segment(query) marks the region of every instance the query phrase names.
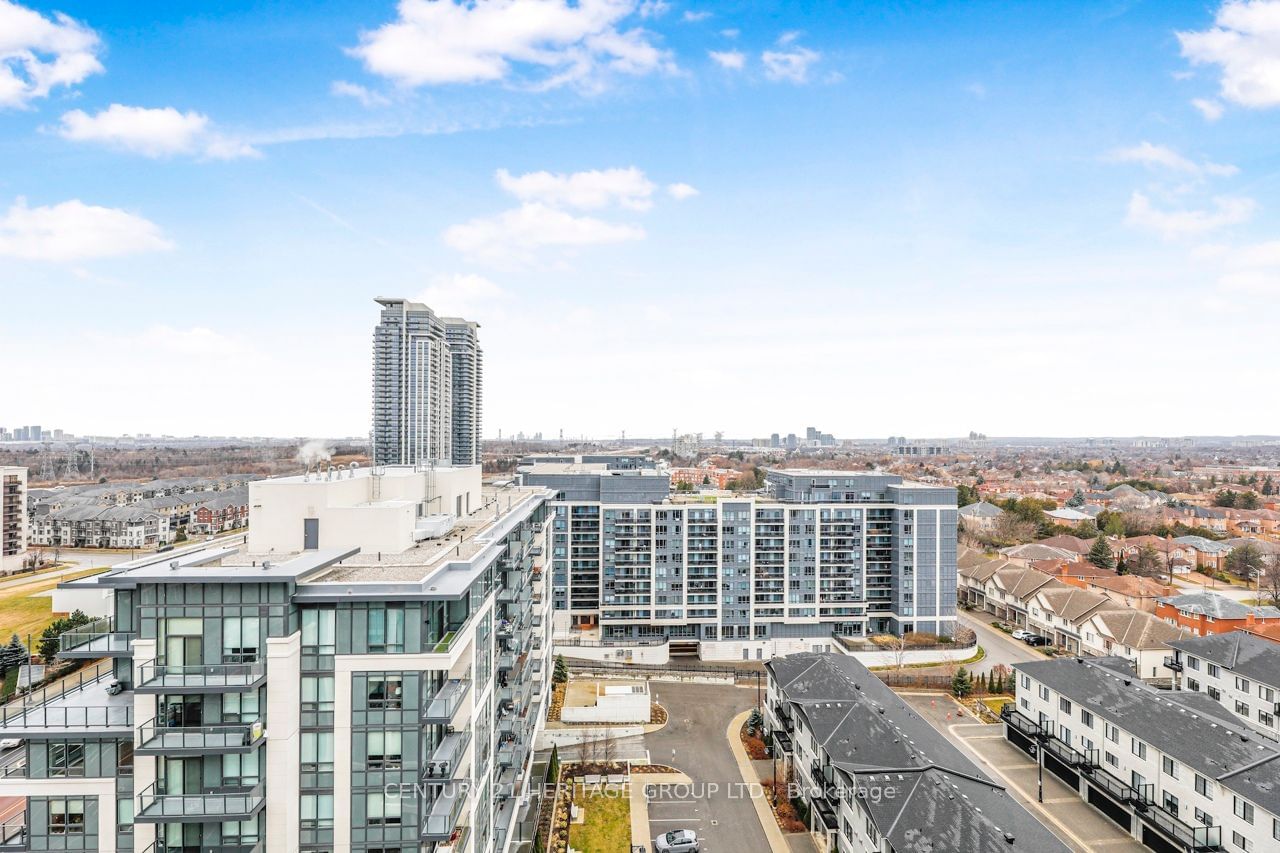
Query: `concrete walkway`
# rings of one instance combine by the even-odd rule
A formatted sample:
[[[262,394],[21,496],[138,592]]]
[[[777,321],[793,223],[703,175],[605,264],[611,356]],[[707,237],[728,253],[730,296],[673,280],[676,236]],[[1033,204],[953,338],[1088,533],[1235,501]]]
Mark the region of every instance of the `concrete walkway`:
[[[750,710],[746,710],[735,716],[730,722],[725,733],[743,781],[753,790],[759,786],[759,778],[739,736],[739,732],[750,714]],[[752,794],[751,801],[773,853],[789,853],[791,848],[772,813],[768,801],[765,797]]]

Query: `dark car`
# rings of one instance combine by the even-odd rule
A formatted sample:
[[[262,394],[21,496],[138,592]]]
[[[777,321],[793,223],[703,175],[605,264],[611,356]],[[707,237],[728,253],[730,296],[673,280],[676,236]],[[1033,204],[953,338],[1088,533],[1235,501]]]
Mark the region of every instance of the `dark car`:
[[[1051,641],[1046,637],[1038,635],[1031,635],[1024,640],[1028,645],[1035,646],[1047,646],[1051,644]]]

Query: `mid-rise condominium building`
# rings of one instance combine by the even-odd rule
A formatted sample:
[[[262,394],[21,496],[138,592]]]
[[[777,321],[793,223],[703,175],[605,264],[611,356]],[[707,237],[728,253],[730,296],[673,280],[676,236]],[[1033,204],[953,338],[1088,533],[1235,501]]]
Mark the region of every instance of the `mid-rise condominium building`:
[[[373,456],[375,464],[478,464],[481,413],[482,354],[477,337],[478,324],[457,318],[440,318],[428,306],[397,298],[379,298],[380,318],[374,332],[373,369]]]
[[[1156,851],[1258,853],[1280,849],[1280,744],[1250,728],[1217,701],[1197,692],[1159,690],[1137,678],[1125,658],[1066,658],[1016,664],[1016,702],[1004,706],[1005,737],[1043,766],[1043,774],[1057,777],[1085,801],[1151,849]]]
[[[27,468],[0,466],[0,573],[6,574],[20,570],[26,557],[29,537],[27,503]]]
[[[552,489],[551,563],[554,605],[574,627],[597,627],[605,639],[664,637],[700,643],[700,651],[722,657],[762,658],[829,645],[832,634],[851,636],[918,631],[951,636],[955,628],[957,511],[955,489],[910,483],[889,474],[801,469],[768,471],[762,493],[713,497],[672,495],[668,476],[651,469],[573,461],[522,466],[523,482]]]
[[[533,741],[547,706],[550,676],[548,576],[542,572],[548,492],[540,488],[482,486],[479,467],[420,466],[337,469],[251,483],[252,531],[243,544],[221,541],[122,564],[101,575],[66,584],[112,591],[115,616],[60,637],[62,658],[108,659],[71,682],[4,709],[0,736],[23,738],[23,763],[0,776],[0,796],[25,797],[25,810],[0,830],[0,849],[270,853],[402,851],[463,853],[528,849],[542,788],[530,784]]]
[[[774,756],[778,782],[797,792],[805,803],[810,830],[823,840],[822,850],[885,853],[896,851],[954,851],[958,853],[1065,853],[1069,849],[1026,811],[1006,789],[981,770],[951,742],[853,657],[838,653],[792,655],[765,663],[768,685],[765,725]]]

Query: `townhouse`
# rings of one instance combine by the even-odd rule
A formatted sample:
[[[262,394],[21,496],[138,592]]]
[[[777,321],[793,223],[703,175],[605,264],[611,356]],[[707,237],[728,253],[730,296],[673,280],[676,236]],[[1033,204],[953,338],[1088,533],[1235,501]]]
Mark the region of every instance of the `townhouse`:
[[[1280,623],[1280,610],[1272,606],[1251,606],[1212,592],[1200,592],[1159,598],[1156,604],[1155,615],[1175,625],[1187,628],[1197,636],[1219,633],[1227,633],[1258,625]]]
[[[1033,757],[1043,772],[1057,776],[1093,807],[1153,850],[1186,852],[1226,850],[1235,853],[1259,853],[1276,850],[1280,840],[1280,748],[1239,721],[1215,701],[1195,693],[1157,690],[1134,676],[1127,661],[1111,658],[1067,658],[1015,664],[1017,698],[1002,710],[1006,738]]]
[[[1172,625],[1148,612],[1124,609],[1108,609],[1092,613],[1080,628],[1081,649],[1085,654],[1094,657],[1118,657],[1129,661],[1136,673],[1146,681],[1172,684],[1175,672],[1167,666],[1171,641],[1192,636],[1190,630]]]
[[[371,853],[375,851],[465,853],[529,849],[542,789],[533,783],[532,744],[545,716],[550,688],[549,577],[543,570],[547,490],[482,484],[479,468],[395,466],[266,479],[250,486],[255,525],[246,543],[208,543],[119,565],[104,574],[67,583],[70,589],[101,589],[113,594],[114,616],[61,636],[60,656],[110,660],[110,665],[64,691],[32,695],[0,714],[0,736],[22,738],[23,760],[0,776],[0,796],[25,798],[25,809],[0,833],[0,849],[260,853]]]
[[[1243,631],[1186,638],[1169,642],[1173,655],[1167,666],[1176,673],[1175,687],[1190,692],[1202,692],[1242,720],[1274,738],[1280,736],[1280,643]]]
[[[937,853],[1060,853],[1069,849],[1034,818],[1012,796],[855,659],[846,655],[802,653],[772,660],[764,664],[768,679],[765,725],[773,754],[781,763],[780,780],[803,802],[820,849],[835,853],[884,853],[928,850]]]
[[[37,513],[33,520],[31,542],[36,545],[59,547],[130,549],[151,547],[171,542],[174,534],[167,520],[160,513],[130,505],[109,505],[72,503],[47,513]]]

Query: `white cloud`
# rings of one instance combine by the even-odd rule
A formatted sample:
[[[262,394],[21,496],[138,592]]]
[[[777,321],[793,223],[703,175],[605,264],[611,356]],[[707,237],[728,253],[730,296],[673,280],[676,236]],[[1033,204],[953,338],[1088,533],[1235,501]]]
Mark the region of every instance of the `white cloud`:
[[[713,16],[712,12],[704,10],[687,10],[683,13],[682,17],[685,22],[695,23],[709,19]]]
[[[208,116],[192,111],[183,113],[172,107],[154,109],[113,104],[93,115],[78,109],[63,114],[58,132],[64,139],[83,142],[94,142],[156,158],[184,154],[190,154],[212,159],[231,159],[250,156],[258,156],[258,152],[246,143],[212,131]]]
[[[665,0],[640,0],[637,10],[637,14],[642,18],[656,18],[664,16],[670,9],[670,3]]]
[[[529,202],[492,217],[474,219],[447,229],[443,237],[446,244],[475,258],[495,263],[518,262],[531,262],[538,250],[548,247],[563,248],[576,248],[638,240],[644,237],[644,230],[635,226],[610,223],[591,217],[577,216],[539,202]]]
[[[720,35],[729,39],[736,39],[740,34],[740,30],[737,28],[727,28],[720,31]]]
[[[770,80],[797,83],[804,83],[808,81],[810,67],[821,59],[819,52],[803,47],[797,47],[792,50],[786,51],[765,50],[761,56],[766,75]],[[779,44],[789,44],[780,38]]]
[[[1264,108],[1280,105],[1280,0],[1228,0],[1218,8],[1213,27],[1205,31],[1177,33],[1183,55],[1195,65],[1212,65],[1220,67],[1220,95],[1227,101],[1249,108]]]
[[[361,85],[345,81],[338,80],[331,84],[330,93],[337,97],[346,97],[355,99],[367,108],[389,105],[390,99]]]
[[[777,44],[783,46],[789,45],[793,43],[799,38],[802,33],[798,30],[792,30],[782,33],[777,40]]]
[[[1192,105],[1202,114],[1206,121],[1214,122],[1220,119],[1224,112],[1224,107],[1217,101],[1208,99],[1196,98],[1191,101]]]
[[[648,210],[652,205],[652,197],[655,187],[642,171],[634,167],[586,171],[567,174],[542,171],[515,176],[504,169],[498,170],[495,177],[500,187],[522,201],[543,203],[588,210],[605,208],[615,203],[622,207],[634,210]]]
[[[731,50],[729,51],[707,51],[710,58],[723,68],[733,70],[740,70],[744,68],[745,64],[745,55],[742,51]]]
[[[87,205],[76,199],[54,205],[31,208],[20,198],[0,220],[0,255],[22,259],[62,262],[117,256],[170,249],[173,245],[163,234],[158,226],[146,219],[119,209]]]
[[[0,0],[0,108],[25,106],[32,100],[47,96],[54,87],[76,85],[91,75],[104,72],[98,56],[101,47],[99,38],[93,30],[62,13],[54,13],[52,19],[9,0]]]
[[[673,198],[677,200],[684,200],[699,195],[699,191],[688,183],[674,183],[667,186],[667,193]]]
[[[474,317],[481,308],[506,296],[504,291],[492,281],[477,274],[451,274],[434,276],[429,285],[415,300],[429,305],[438,315]]]
[[[1107,155],[1107,159],[1116,162],[1138,163],[1151,168],[1162,168],[1181,173],[1192,175],[1231,176],[1238,173],[1238,168],[1229,164],[1219,164],[1207,161],[1197,163],[1166,146],[1158,145],[1143,141],[1138,145],[1114,150]]]
[[[599,88],[609,72],[638,75],[677,70],[671,53],[655,46],[650,33],[639,27],[621,29],[627,18],[657,12],[656,6],[639,4],[634,0],[582,0],[571,5],[567,0],[400,0],[397,20],[361,34],[360,44],[348,53],[362,60],[367,70],[409,87],[455,83],[517,82],[543,89],[571,84],[586,88]]]
[[[1210,210],[1162,210],[1155,207],[1147,196],[1140,192],[1134,192],[1129,202],[1125,223],[1133,227],[1154,232],[1167,239],[1192,236],[1248,221],[1255,212],[1257,205],[1252,199],[1241,197],[1218,197],[1213,200],[1215,206]]]

